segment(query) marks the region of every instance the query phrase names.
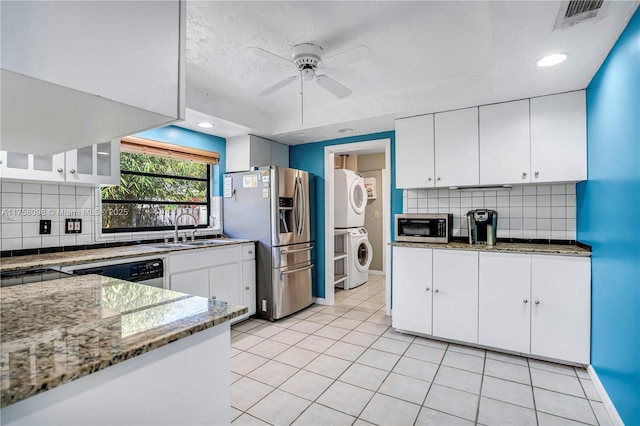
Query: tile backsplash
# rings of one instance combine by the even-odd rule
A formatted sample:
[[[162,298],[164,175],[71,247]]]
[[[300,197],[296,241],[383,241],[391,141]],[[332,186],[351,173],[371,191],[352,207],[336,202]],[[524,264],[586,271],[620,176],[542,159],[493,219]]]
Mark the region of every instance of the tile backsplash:
[[[166,235],[173,235],[173,231],[145,232],[137,232],[118,234],[101,234],[100,197],[99,187],[77,186],[4,181],[0,185],[0,209],[2,213],[0,217],[0,251],[92,244],[102,242],[161,238]],[[82,232],[78,234],[64,234],[64,218],[82,218]],[[221,229],[222,206],[221,197],[212,197],[211,212],[218,226],[212,232]],[[42,218],[51,220],[51,235],[39,235],[39,222]]]
[[[403,213],[452,213],[454,217],[453,224],[453,236],[467,237],[466,211],[481,208],[492,209],[498,211],[497,238],[525,238],[571,240],[576,240],[576,208],[575,183],[567,184],[514,186],[510,189],[473,191],[465,190],[435,189],[409,189],[403,191]]]

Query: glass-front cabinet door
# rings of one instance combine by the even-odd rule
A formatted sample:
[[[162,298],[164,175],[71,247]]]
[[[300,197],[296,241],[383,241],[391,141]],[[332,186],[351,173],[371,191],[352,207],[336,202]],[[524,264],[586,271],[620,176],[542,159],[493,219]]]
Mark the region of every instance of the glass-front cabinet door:
[[[65,153],[50,155],[44,155],[17,153],[14,152],[0,151],[0,178],[34,180],[54,182],[65,182]]]
[[[66,178],[67,182],[84,183],[90,183],[108,185],[112,185],[119,184],[120,176],[119,158],[120,156],[120,141],[118,139],[77,149],[66,153]]]

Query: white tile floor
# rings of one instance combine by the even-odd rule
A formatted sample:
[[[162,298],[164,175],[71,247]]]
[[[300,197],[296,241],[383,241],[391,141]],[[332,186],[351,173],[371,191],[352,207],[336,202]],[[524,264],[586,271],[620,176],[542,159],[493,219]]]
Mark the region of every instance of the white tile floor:
[[[608,425],[612,423],[585,370],[396,333],[391,329],[391,319],[384,314],[385,300],[384,278],[380,276],[371,276],[366,284],[349,291],[336,290],[336,304],[330,307],[314,305],[286,319],[271,323],[260,320],[249,320],[232,327],[232,424],[241,425],[402,425],[556,425],[575,424]]]

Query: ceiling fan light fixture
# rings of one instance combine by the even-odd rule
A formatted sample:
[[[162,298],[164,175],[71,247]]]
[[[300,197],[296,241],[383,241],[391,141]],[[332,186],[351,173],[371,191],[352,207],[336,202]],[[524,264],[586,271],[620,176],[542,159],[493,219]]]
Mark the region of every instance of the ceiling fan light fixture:
[[[560,53],[554,54],[546,56],[541,58],[536,61],[536,65],[539,67],[548,67],[560,64],[566,60],[568,56],[567,54]]]
[[[197,126],[203,128],[211,128],[215,126],[212,123],[204,121],[197,123]]]

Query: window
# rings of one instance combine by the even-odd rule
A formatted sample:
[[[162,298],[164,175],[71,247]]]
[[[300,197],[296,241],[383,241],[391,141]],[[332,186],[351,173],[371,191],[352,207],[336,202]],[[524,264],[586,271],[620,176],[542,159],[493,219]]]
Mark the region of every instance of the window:
[[[119,186],[106,187],[102,188],[102,233],[167,230],[174,229],[174,224],[177,218],[180,229],[191,229],[195,226],[208,228],[210,219],[211,164],[217,164],[218,154],[129,136],[121,141],[121,181]]]

